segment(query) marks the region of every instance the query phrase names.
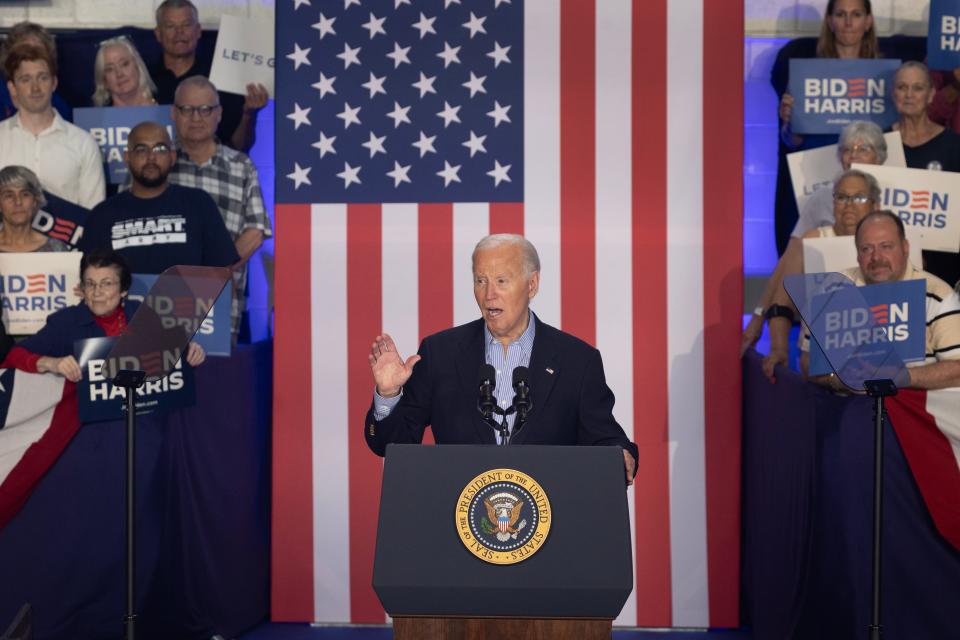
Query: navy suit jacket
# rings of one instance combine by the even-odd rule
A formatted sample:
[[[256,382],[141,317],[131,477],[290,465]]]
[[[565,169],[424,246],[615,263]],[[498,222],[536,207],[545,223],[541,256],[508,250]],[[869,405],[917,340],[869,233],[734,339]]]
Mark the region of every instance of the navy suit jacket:
[[[369,448],[382,457],[387,443],[420,443],[426,426],[431,425],[436,444],[495,444],[494,430],[483,419],[477,408],[480,366],[485,362],[484,323],[482,319],[428,336],[417,351],[421,356],[403,390],[403,396],[390,415],[379,422],[375,420],[372,405],[366,416],[365,435]],[[592,346],[533,317],[537,325],[529,366],[532,407],[525,425],[512,438],[512,444],[586,445],[618,445],[628,450],[637,459],[637,450],[613,416],[614,395],[606,384],[600,352]]]

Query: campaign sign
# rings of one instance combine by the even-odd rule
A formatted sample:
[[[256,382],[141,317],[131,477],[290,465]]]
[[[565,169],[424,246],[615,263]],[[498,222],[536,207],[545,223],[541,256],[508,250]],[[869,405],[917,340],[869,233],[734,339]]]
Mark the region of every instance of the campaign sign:
[[[880,207],[892,211],[901,218],[907,228],[911,242],[919,242],[922,249],[960,253],[960,173],[930,170],[854,164],[853,167],[872,173],[882,187]]]
[[[802,211],[806,201],[814,192],[821,188],[832,188],[834,180],[842,171],[837,144],[786,154],[798,211]],[[900,133],[895,131],[884,134],[887,147],[887,158],[883,166],[907,167]]]
[[[807,238],[803,238],[803,261],[804,273],[840,272],[858,267],[854,235],[842,236]],[[922,265],[922,250],[919,242],[910,241],[910,262],[917,267]],[[912,231],[908,228],[908,240]]]
[[[901,60],[879,59],[844,60],[834,59],[791,59],[790,64],[790,79],[788,89],[794,100],[791,122],[792,132],[799,134],[838,134],[849,123],[856,120],[869,120],[886,129],[899,119],[890,97],[892,89],[894,73],[901,64]]]
[[[2,307],[2,317],[8,334],[19,335],[32,335],[43,327],[49,314],[62,308],[77,303],[73,290],[79,281],[79,266],[81,254],[77,252],[0,253],[0,303]]]
[[[33,229],[49,237],[60,240],[75,248],[83,234],[83,227],[90,212],[88,209],[45,191],[43,191],[47,203],[34,217],[32,224]]]
[[[80,419],[85,422],[92,422],[124,418],[125,389],[112,384],[112,372],[125,368],[139,369],[139,363],[108,362],[107,358],[117,338],[112,336],[79,340],[74,342],[74,355],[81,369],[82,378],[77,387],[78,406]],[[163,378],[147,382],[136,391],[135,407],[138,415],[155,411],[194,406],[196,399],[195,387],[192,368],[176,354],[144,354],[178,359],[176,365],[171,365],[171,372]]]
[[[108,182],[112,184],[124,184],[129,176],[123,157],[130,131],[138,124],[147,121],[153,121],[165,126],[173,140],[174,130],[170,106],[164,105],[149,105],[151,106],[78,108],[74,110],[74,124],[89,132],[100,147],[104,160]]]
[[[196,316],[200,317],[207,313],[193,339],[202,346],[208,355],[217,356],[230,356],[232,343],[231,328],[231,305],[232,287],[228,284],[215,301],[195,298],[186,299],[165,297],[146,301],[147,294],[159,276],[152,274],[134,274],[129,294],[129,299],[140,302],[147,302],[162,319],[167,311],[173,311],[177,304],[196,304]]]
[[[257,83],[264,85],[270,96],[274,96],[274,29],[272,24],[268,25],[263,24],[263,20],[248,19],[230,15],[222,15],[209,79],[219,90],[246,96],[246,84]]]
[[[849,288],[816,296],[811,300],[810,311],[815,320],[808,326],[815,339],[810,345],[809,375],[824,375],[832,372],[831,362],[836,365],[855,360],[880,363],[888,359],[891,349],[904,362],[922,361],[925,357],[926,335],[926,282],[920,279]]]
[[[929,12],[929,20],[927,44],[928,66],[932,69],[952,70],[960,65],[960,0],[931,0]]]

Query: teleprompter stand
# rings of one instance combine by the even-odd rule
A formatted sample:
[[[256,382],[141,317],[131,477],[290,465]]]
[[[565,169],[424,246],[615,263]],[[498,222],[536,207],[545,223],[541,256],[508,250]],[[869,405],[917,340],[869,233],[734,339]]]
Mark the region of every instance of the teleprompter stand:
[[[125,640],[136,640],[136,412],[136,390],[146,382],[158,380],[168,375],[187,352],[189,344],[218,296],[231,277],[230,269],[225,268],[173,266],[160,275],[106,358],[105,369],[112,378],[113,385],[124,388],[126,401],[126,602],[123,623]]]
[[[126,560],[126,608],[123,620],[125,640],[133,640],[135,636],[135,578],[136,574],[135,495],[135,469],[136,415],[135,400],[136,390],[146,382],[146,372],[139,370],[123,370],[119,371],[112,381],[113,385],[124,388],[126,395]]]
[[[595,640],[611,638],[613,622],[633,587],[633,566],[622,454],[619,447],[511,446],[481,445],[388,445],[386,452],[374,568],[373,586],[386,611],[392,616],[396,640],[550,638],[554,640]],[[481,474],[498,469],[516,470],[537,481],[549,498],[551,527],[540,549],[516,564],[492,564],[477,557],[463,544],[457,527],[459,500],[466,487]]]
[[[856,342],[850,345],[834,340],[831,346],[829,322],[821,321],[832,313],[834,318],[842,318],[848,312],[870,308],[863,296],[862,290],[842,275],[833,273],[786,276],[784,280],[785,289],[797,307],[815,342],[821,347],[830,367],[844,385],[853,390],[865,393],[874,399],[874,466],[871,621],[868,629],[870,640],[880,640],[883,634],[881,620],[883,475],[883,427],[885,415],[884,398],[897,394],[897,384],[904,385],[909,382],[909,375],[893,341],[889,340]],[[872,331],[877,325],[876,318],[866,315],[869,321],[866,326]],[[836,332],[836,321],[832,330]]]
[[[880,640],[882,636],[881,609],[882,560],[881,556],[882,544],[883,467],[883,422],[886,415],[884,398],[897,394],[897,387],[891,379],[864,380],[864,386],[868,395],[874,398],[874,481],[873,514],[872,573],[872,605],[870,631],[870,640]]]

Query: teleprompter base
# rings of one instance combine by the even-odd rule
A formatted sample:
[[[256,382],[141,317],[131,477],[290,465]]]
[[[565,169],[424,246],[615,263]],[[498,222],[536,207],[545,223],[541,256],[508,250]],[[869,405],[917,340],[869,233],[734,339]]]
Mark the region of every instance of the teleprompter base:
[[[394,640],[610,640],[612,636],[612,619],[565,619],[553,618],[547,619],[420,617],[399,616],[393,618]]]

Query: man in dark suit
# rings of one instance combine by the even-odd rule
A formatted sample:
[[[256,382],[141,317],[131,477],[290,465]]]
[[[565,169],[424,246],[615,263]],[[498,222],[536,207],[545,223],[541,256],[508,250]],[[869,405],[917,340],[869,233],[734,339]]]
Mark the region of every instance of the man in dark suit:
[[[496,370],[495,400],[503,410],[511,405],[514,393],[511,383],[515,367],[528,366],[532,406],[522,427],[515,424],[515,413],[507,416],[511,444],[606,445],[622,447],[627,481],[631,484],[636,470],[637,450],[613,416],[614,395],[606,384],[600,353],[590,345],[540,321],[529,309],[529,302],[538,292],[540,269],[536,248],[520,235],[500,234],[486,237],[478,243],[473,254],[474,294],[483,318],[424,338],[418,353],[403,360],[388,333],[376,337],[368,357],[376,386],[374,400],[365,422],[365,436],[369,447],[382,456],[388,443],[420,443],[426,426],[430,424],[437,444],[493,444],[503,437],[478,411],[479,371],[485,362]]]

